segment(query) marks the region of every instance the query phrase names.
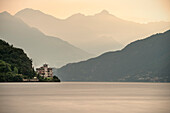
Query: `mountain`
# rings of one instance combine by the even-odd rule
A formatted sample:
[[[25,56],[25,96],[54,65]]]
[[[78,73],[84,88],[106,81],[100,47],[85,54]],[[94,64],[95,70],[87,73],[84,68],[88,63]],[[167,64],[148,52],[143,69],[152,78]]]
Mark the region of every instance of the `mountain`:
[[[15,16],[20,18],[21,19],[26,23],[31,26],[37,28],[44,33],[52,36],[56,36],[61,38],[82,49],[85,50],[90,53],[97,54],[97,55],[106,52],[121,49],[126,45],[129,43],[138,39],[141,39],[155,33],[159,32],[163,32],[169,29],[170,27],[170,22],[154,22],[146,24],[141,24],[121,19],[109,13],[108,11],[104,10],[97,14],[93,15],[86,16],[82,14],[78,13],[71,16],[65,19],[59,19],[54,17],[50,15],[48,15],[38,10],[35,10],[27,8],[22,10],[15,14]]]
[[[170,30],[169,30],[164,33],[156,34],[149,37],[145,39],[135,41],[127,45],[126,47],[119,51],[103,53],[101,56],[77,63],[74,63],[68,64],[57,70],[57,75],[64,81],[117,81],[115,82],[122,81],[130,82],[135,81],[148,81],[152,82],[155,81],[159,82],[170,81],[170,43],[169,45],[170,39]]]
[[[22,49],[13,47],[14,46],[10,45],[6,42],[0,39],[0,82],[4,82],[17,81],[22,81],[22,77],[20,76],[21,74],[28,77],[33,77],[35,74],[34,70],[32,66],[32,60],[28,58],[28,57],[24,51]]]
[[[13,44],[17,47],[22,47],[30,57],[31,58],[32,58],[34,62],[33,61],[35,67],[42,65],[43,63],[47,63],[51,66],[55,66],[58,67],[71,62],[80,61],[90,57],[92,55],[72,45],[67,42],[60,39],[56,37],[48,36],[44,34],[35,28],[33,28],[24,23],[22,20],[9,14],[8,12],[2,12],[4,13],[0,13],[0,38],[5,40],[12,44]]]

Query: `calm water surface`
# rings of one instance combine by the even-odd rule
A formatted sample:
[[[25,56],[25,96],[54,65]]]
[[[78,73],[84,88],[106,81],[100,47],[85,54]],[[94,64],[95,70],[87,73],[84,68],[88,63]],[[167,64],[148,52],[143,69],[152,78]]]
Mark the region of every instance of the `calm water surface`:
[[[61,83],[0,83],[0,113],[170,113],[170,83],[118,83],[96,82],[98,83],[92,82],[63,82]]]

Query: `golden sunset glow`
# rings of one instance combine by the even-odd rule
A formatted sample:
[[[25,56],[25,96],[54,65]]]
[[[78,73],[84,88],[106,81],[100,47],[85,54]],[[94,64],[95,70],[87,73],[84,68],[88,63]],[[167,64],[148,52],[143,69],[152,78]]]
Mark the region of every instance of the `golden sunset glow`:
[[[170,69],[169,71],[170,63],[170,0],[0,0],[0,113],[91,113],[170,113]]]
[[[55,16],[55,17],[64,19],[76,13],[81,13],[87,15],[92,15],[97,13],[104,9],[109,11],[112,14],[123,19],[137,22],[146,23],[144,22],[164,21],[170,21],[170,1],[168,0],[91,0],[42,0],[0,0],[0,12],[7,11],[12,14],[12,15],[21,10],[25,8],[30,8],[38,10],[40,10],[45,13],[51,15]]]

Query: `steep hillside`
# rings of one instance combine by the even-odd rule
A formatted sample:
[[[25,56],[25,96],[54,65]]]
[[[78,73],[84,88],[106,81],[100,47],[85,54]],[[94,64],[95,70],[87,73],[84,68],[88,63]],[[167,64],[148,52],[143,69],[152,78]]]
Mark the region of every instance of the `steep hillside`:
[[[43,63],[47,63],[51,65],[49,66],[54,66],[58,67],[63,65],[67,63],[83,60],[88,58],[92,55],[68,43],[67,42],[55,37],[47,36],[42,33],[38,30],[30,27],[21,20],[16,17],[13,16],[6,12],[2,12],[4,13],[0,13],[0,38],[5,40],[15,45],[15,46],[23,48],[28,55],[33,59],[34,66],[39,66],[43,64]]]
[[[32,66],[32,60],[28,58],[28,56],[26,55],[22,49],[16,48],[12,46],[14,45],[10,45],[4,41],[0,39],[0,79],[1,83],[3,81],[22,81],[21,75],[20,77],[19,74],[21,74],[28,77],[32,77],[36,75],[35,74],[34,70]]]
[[[60,78],[64,81],[170,81],[170,43],[169,45],[170,39],[170,29],[168,32],[153,35],[145,39],[136,41],[129,44],[123,49],[121,51],[109,52],[102,55],[98,57],[81,62],[77,63],[69,64],[57,70],[57,73]]]
[[[26,23],[31,26],[38,28],[42,32],[51,36],[57,36],[86,51],[98,55],[102,53],[114,50],[122,49],[123,47],[129,43],[138,39],[144,38],[155,33],[162,32],[168,30],[170,27],[170,23],[168,22],[157,22],[145,24],[141,24],[124,20],[117,17],[109,13],[108,11],[104,10],[94,15],[86,16],[82,14],[78,13],[71,16],[65,19],[59,19],[54,17],[50,15],[45,14],[42,12],[38,10],[28,9],[28,8],[18,12],[15,16],[20,18]]]

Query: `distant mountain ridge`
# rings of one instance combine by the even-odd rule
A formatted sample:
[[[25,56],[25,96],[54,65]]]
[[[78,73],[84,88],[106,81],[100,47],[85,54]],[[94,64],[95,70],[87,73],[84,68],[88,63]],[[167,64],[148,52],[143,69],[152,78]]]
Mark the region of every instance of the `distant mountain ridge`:
[[[63,81],[111,81],[118,82],[122,81],[127,82],[134,82],[132,81],[139,82],[147,82],[145,81],[152,82],[165,82],[170,81],[170,43],[169,45],[170,39],[170,30],[169,30],[164,33],[156,34],[149,37],[145,39],[139,40],[136,41],[129,44],[123,49],[119,51],[105,53],[100,56],[84,61],[78,63],[74,63],[68,64],[58,69],[56,73]]]
[[[56,36],[61,38],[82,49],[85,50],[90,53],[97,54],[97,55],[107,51],[118,50],[122,48],[129,43],[138,39],[141,39],[147,36],[154,34],[154,33],[163,32],[169,29],[170,27],[170,22],[156,22],[145,24],[141,24],[121,19],[109,13],[108,11],[104,10],[101,12],[94,15],[86,16],[82,14],[78,13],[71,16],[65,19],[59,19],[54,17],[50,15],[48,15],[40,11],[27,8],[22,10],[15,14],[15,16],[20,18],[26,23],[29,25],[37,28],[44,33],[52,36]]]
[[[54,66],[58,67],[68,63],[73,62],[80,61],[88,58],[92,56],[92,55],[72,45],[67,42],[60,39],[56,37],[48,36],[38,30],[39,29],[33,28],[31,27],[26,24],[20,19],[11,15],[7,12],[2,12],[4,13],[0,13],[0,38],[5,40],[12,44],[13,44],[18,47],[22,47],[28,54],[33,60],[34,66],[39,66],[43,64],[44,63],[49,63],[50,66],[54,67]]]

